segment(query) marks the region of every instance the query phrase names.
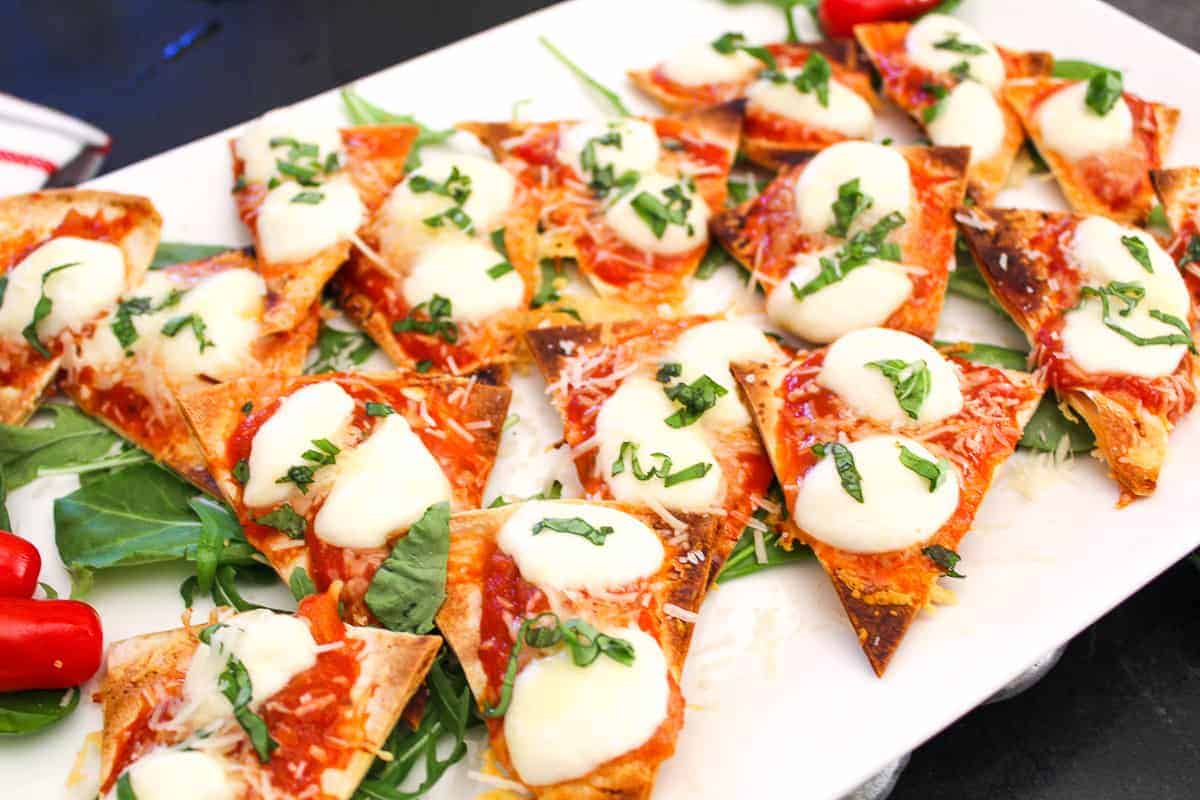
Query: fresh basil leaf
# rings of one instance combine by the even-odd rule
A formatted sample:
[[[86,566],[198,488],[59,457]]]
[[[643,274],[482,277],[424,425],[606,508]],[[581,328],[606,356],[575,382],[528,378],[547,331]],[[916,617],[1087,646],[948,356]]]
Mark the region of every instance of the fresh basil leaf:
[[[314,205],[320,204],[323,201],[325,196],[323,192],[311,190],[304,190],[292,197],[290,203]]]
[[[918,419],[921,408],[931,389],[931,374],[924,360],[907,362],[897,359],[889,359],[881,361],[868,362],[865,366],[877,369],[892,383],[896,400],[903,411],[912,419]]]
[[[1011,323],[1011,319],[997,300],[980,272],[964,239],[961,235],[956,238],[956,257],[955,268],[950,271],[947,292],[986,304],[989,308],[1001,315]]]
[[[721,245],[714,241],[710,245],[693,275],[696,279],[706,280],[712,277],[720,267],[732,260]]]
[[[72,694],[64,705],[63,701],[66,696],[64,690],[38,690],[11,692],[0,694],[0,735],[24,735],[36,732],[55,724],[71,714],[78,707],[80,692],[78,688],[65,690]]]
[[[1128,235],[1121,237],[1121,243],[1137,263],[1147,272],[1152,274],[1154,272],[1148,249],[1145,243],[1137,236]]]
[[[298,601],[308,596],[316,593],[316,587],[306,571],[303,567],[297,567],[291,571],[288,583],[291,592],[294,598]]]
[[[759,562],[755,539],[755,529],[747,525],[742,531],[740,538],[722,567],[716,579],[716,583],[724,583],[753,574],[768,568],[811,558],[813,553],[808,547],[795,542],[790,550],[781,545],[779,531],[774,529],[766,532],[758,531],[762,538],[764,561]],[[767,519],[769,513],[761,507],[756,509],[752,516],[761,523]]]
[[[1180,259],[1178,264],[1181,269],[1186,266],[1192,263],[1200,263],[1200,235],[1192,235],[1189,240],[1185,251]]]
[[[829,235],[844,238],[848,235],[849,229],[854,220],[873,205],[873,199],[860,190],[860,178],[855,178],[840,185],[838,189],[838,196],[831,206],[835,217],[835,223],[825,230]]]
[[[443,502],[433,505],[394,545],[391,552],[374,576],[366,593],[365,602],[377,619],[390,630],[423,634],[433,628],[435,616],[445,597],[446,572],[449,549],[449,505]]]
[[[655,376],[657,381],[664,384],[669,384],[670,381],[680,376],[682,372],[682,364],[678,362],[667,362],[660,365]]]
[[[864,502],[861,476],[857,469],[852,453],[847,446],[839,442],[816,444],[812,449],[817,458],[823,458],[827,455],[831,455],[834,460],[835,468],[844,491],[858,503]]]
[[[949,348],[954,356],[973,362],[1006,369],[1029,372],[1028,354],[1022,351],[995,345],[979,343],[954,343],[942,341],[934,341],[937,346],[943,348]]]
[[[1113,71],[1106,67],[1082,60],[1056,59],[1052,69],[1053,77],[1071,80],[1089,80],[1099,74]]]
[[[1048,393],[1042,400],[1026,425],[1019,443],[1020,447],[1038,451],[1056,453],[1063,437],[1068,437],[1070,452],[1077,453],[1091,452],[1096,446],[1095,437],[1088,425],[1081,419],[1071,419],[1066,416],[1052,395]]]
[[[380,402],[368,401],[365,405],[365,409],[368,416],[381,417],[392,415],[396,413],[394,409],[389,404]]]
[[[394,333],[411,332],[437,336],[449,344],[455,344],[460,334],[459,325],[452,321],[452,302],[447,298],[435,293],[430,300],[418,304],[410,309],[406,317],[393,323],[392,328]]]
[[[964,578],[967,576],[957,573],[956,568],[962,558],[953,550],[940,545],[932,545],[923,548],[922,552],[934,562],[946,577]]]
[[[239,459],[234,465],[231,471],[232,477],[240,484],[244,486],[249,481],[249,468],[247,459]]]
[[[50,358],[51,354],[47,347],[41,342],[37,329],[38,325],[52,312],[53,302],[46,292],[46,283],[49,278],[62,271],[78,266],[81,262],[69,262],[54,266],[43,273],[40,282],[40,295],[34,307],[31,320],[22,330],[22,337],[44,358]]]
[[[607,537],[613,533],[614,529],[610,526],[595,527],[580,517],[571,518],[545,518],[536,523],[532,529],[532,534],[537,535],[544,530],[548,530],[576,535],[597,546],[603,546]]]
[[[323,321],[320,326],[317,339],[317,355],[314,361],[306,367],[305,374],[314,374],[349,371],[365,362],[377,349],[375,342],[363,332],[340,330]]]
[[[291,539],[303,539],[307,528],[307,522],[304,517],[297,513],[288,502],[264,515],[254,518],[256,523],[270,527],[286,535]]]
[[[1166,214],[1164,206],[1160,203],[1156,203],[1147,216],[1146,223],[1146,227],[1151,228],[1157,228],[1169,232],[1171,226]]]
[[[945,101],[949,94],[949,90],[943,85],[931,83],[926,83],[921,86],[922,91],[930,95],[934,98],[934,102],[926,107],[922,110],[922,118],[925,124],[929,124],[935,120],[941,113],[944,107]]]
[[[663,421],[672,428],[686,427],[696,422],[708,410],[714,407],[720,398],[729,393],[727,389],[706,375],[702,375],[690,383],[679,383],[665,387],[664,391],[668,398],[682,406]]]
[[[1123,78],[1120,72],[1113,70],[1105,70],[1094,75],[1089,79],[1085,101],[1087,106],[1096,114],[1103,117],[1108,114],[1121,98],[1123,90]]]
[[[561,298],[556,284],[561,273],[554,259],[544,258],[539,263],[540,279],[537,290],[531,300],[531,308],[536,309],[550,303],[556,302]]]
[[[138,800],[137,796],[132,787],[130,771],[122,773],[116,784],[116,800]]]
[[[801,93],[815,93],[821,106],[828,107],[829,103],[829,84],[832,74],[830,62],[820,53],[813,50],[807,58],[801,71],[792,81],[792,85]]]
[[[565,66],[587,85],[606,99],[620,116],[628,117],[633,115],[625,105],[618,94],[602,84],[587,73],[579,66],[570,59],[544,36],[539,36],[538,40],[557,60]]]
[[[67,470],[84,469],[113,450],[121,440],[106,427],[88,417],[74,407],[58,403],[46,403],[41,408],[41,412],[49,412],[53,417],[52,424],[42,427],[0,425],[0,466],[6,473],[9,489],[16,489],[32,481],[43,470]]]
[[[950,33],[946,38],[934,44],[933,48],[970,55],[982,55],[988,52],[985,48],[977,44],[961,41],[959,37],[959,33],[956,31]]]
[[[940,459],[936,462],[930,461],[920,456],[902,444],[899,451],[899,461],[905,467],[927,481],[929,485],[929,491],[932,493],[945,483],[952,470],[950,463],[945,459]]]
[[[867,264],[874,258],[896,261],[900,259],[899,247],[886,241],[888,234],[905,224],[906,218],[900,212],[892,212],[877,222],[868,230],[856,233],[837,251],[831,256],[820,257],[820,272],[803,286],[789,284],[796,300],[802,300],[828,286],[841,280],[850,272]]]
[[[698,462],[687,467],[672,473],[666,474],[663,478],[665,487],[669,488],[675,485],[692,480],[703,478],[712,468],[713,464],[705,462]]]
[[[9,531],[13,529],[7,508],[7,480],[4,468],[0,464],[0,530]]]
[[[272,754],[279,744],[271,735],[263,718],[249,709],[252,696],[252,687],[249,673],[241,661],[231,656],[218,679],[218,688],[233,706],[234,717],[246,733],[261,763],[269,763]]]
[[[199,519],[201,526],[195,551],[197,586],[202,593],[211,593],[222,554],[227,539],[237,538],[240,528],[226,509],[207,498],[198,495],[189,501],[189,506]]]

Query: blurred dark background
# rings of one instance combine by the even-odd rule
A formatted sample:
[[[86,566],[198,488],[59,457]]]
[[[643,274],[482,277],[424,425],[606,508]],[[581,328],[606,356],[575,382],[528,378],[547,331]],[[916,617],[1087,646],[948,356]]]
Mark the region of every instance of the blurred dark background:
[[[542,0],[399,0],[371,2],[364,0],[112,0],[7,2],[0,29],[0,90],[77,115],[109,132],[116,142],[104,170],[114,169],[449,43],[550,4]],[[1075,639],[1049,677],[1019,697],[976,710],[916,751],[894,794],[895,800],[1109,800],[1196,800],[1200,795],[1200,569],[1184,560]],[[1200,0],[1110,0],[1114,4],[1194,49],[1200,49]],[[182,38],[194,37],[193,44],[167,57]],[[1200,90],[1200,76],[1179,76]]]

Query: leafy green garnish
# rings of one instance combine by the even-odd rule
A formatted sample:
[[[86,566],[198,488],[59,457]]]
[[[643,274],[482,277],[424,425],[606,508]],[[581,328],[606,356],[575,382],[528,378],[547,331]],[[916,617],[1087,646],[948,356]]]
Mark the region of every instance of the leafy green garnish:
[[[715,406],[719,399],[729,393],[724,387],[705,374],[690,383],[679,383],[665,387],[664,391],[668,398],[682,406],[664,420],[669,427],[676,428],[686,427],[694,423],[708,410]]]
[[[874,362],[868,362],[865,366],[877,369],[892,383],[895,396],[900,407],[912,419],[918,419],[921,408],[931,388],[931,374],[924,360],[905,362],[899,359],[888,359]]]
[[[638,481],[646,481],[656,478],[661,478],[667,488],[688,481],[704,477],[711,469],[713,464],[705,462],[698,462],[680,470],[672,472],[672,459],[665,454],[658,452],[651,454],[651,458],[658,458],[660,463],[647,470],[642,467],[638,459],[639,444],[625,440],[621,445],[618,455],[611,468],[611,475],[615,476],[624,472],[628,463],[630,471]]]
[[[958,32],[951,32],[946,38],[934,44],[934,48],[970,55],[981,55],[987,52],[986,48],[974,43],[964,42],[960,40]]]
[[[1028,449],[1053,453],[1057,451],[1063,437],[1067,437],[1069,450],[1075,453],[1089,452],[1095,448],[1095,437],[1087,424],[1080,419],[1067,416],[1055,400],[1052,394],[1048,393],[1042,399],[1023,431],[1019,446]]]
[[[50,358],[50,352],[40,340],[37,330],[37,325],[51,313],[53,306],[53,301],[46,295],[46,283],[49,278],[62,271],[79,265],[82,262],[69,262],[54,266],[42,274],[40,282],[40,295],[35,304],[31,320],[22,330],[22,336],[37,352],[45,358]]]
[[[661,198],[649,192],[643,191],[636,195],[631,202],[631,206],[645,224],[649,227],[656,238],[661,239],[669,225],[677,225],[686,229],[690,236],[694,230],[686,217],[694,202],[685,192],[682,186],[677,184],[664,189]]]
[[[603,526],[596,528],[580,517],[571,518],[546,518],[536,523],[532,529],[532,534],[536,535],[545,530],[573,534],[582,538],[594,545],[600,546],[604,545],[606,537],[612,534],[615,530],[610,526]]]
[[[531,308],[537,309],[547,304],[557,302],[560,298],[559,292],[556,283],[561,273],[554,259],[542,258],[539,263],[540,279],[537,290],[531,299]]]
[[[539,36],[538,41],[561,63],[565,66],[587,85],[606,99],[611,105],[618,115],[625,117],[632,116],[632,112],[627,108],[617,93],[602,84],[587,73],[579,66],[570,59],[544,36]]]
[[[866,231],[860,231],[831,256],[820,256],[820,272],[801,287],[794,283],[790,284],[793,294],[797,300],[801,300],[842,279],[850,272],[867,264],[874,258],[899,261],[901,256],[898,246],[885,240],[889,233],[905,224],[905,217],[898,212],[891,212]]]
[[[457,342],[460,332],[458,325],[451,319],[452,305],[449,299],[435,293],[432,298],[411,308],[405,318],[394,322],[391,329],[396,333],[411,332],[437,336],[451,345]],[[426,319],[419,318],[421,314],[426,315]]]
[[[1184,253],[1179,261],[1179,267],[1182,268],[1192,263],[1200,263],[1200,235],[1192,235],[1189,240]]]
[[[253,518],[256,523],[275,529],[292,539],[303,539],[307,528],[307,523],[304,517],[297,513],[289,502],[284,504],[264,515]]]
[[[207,325],[199,314],[193,312],[177,316],[169,320],[163,325],[161,332],[168,337],[173,337],[186,327],[192,331],[197,341],[201,354],[207,348],[216,344],[207,337]]]
[[[322,321],[317,338],[317,357],[305,370],[306,374],[349,371],[365,362],[377,349],[377,344],[363,332],[341,330]]]
[[[950,463],[945,459],[940,459],[936,462],[925,459],[905,446],[900,445],[899,460],[901,464],[914,473],[928,481],[930,493],[937,490],[945,481],[952,470]]]
[[[762,62],[768,69],[776,69],[776,61],[772,54],[764,47],[748,45],[744,35],[736,32],[727,32],[710,44],[716,52],[726,55],[731,55],[738,51],[742,51]]]
[[[290,203],[316,205],[322,202],[325,196],[323,192],[311,190],[306,190],[298,193],[290,199]]]
[[[64,474],[91,470],[118,446],[121,440],[106,427],[93,420],[74,407],[59,403],[45,403],[39,412],[49,412],[53,418],[50,425],[39,427],[0,425],[0,468],[5,472],[10,490],[19,488],[42,474]]]
[[[1117,313],[1123,316],[1128,315],[1138,304],[1144,296],[1144,289],[1136,284],[1112,281],[1101,287],[1083,286],[1080,291],[1082,304],[1083,298],[1092,297],[1099,299],[1102,307],[1102,321],[1106,327],[1138,346],[1163,346],[1184,345],[1194,354],[1196,350],[1190,330],[1185,322],[1177,317],[1157,309],[1152,309],[1148,312],[1150,317],[1175,328],[1180,332],[1149,337],[1143,337],[1123,327],[1111,317],[1110,299],[1115,299],[1127,305]]]
[[[72,694],[67,699],[64,690],[37,690],[0,693],[0,735],[26,735],[42,730],[57,723],[72,713],[78,707],[80,692],[78,688],[65,690]]]
[[[449,504],[442,502],[429,507],[421,518],[396,542],[387,558],[373,577],[365,595],[365,602],[377,619],[389,630],[421,634],[433,629],[435,616],[445,597],[446,570],[449,551]]]
[[[832,455],[836,471],[844,491],[858,503],[864,503],[861,476],[856,467],[853,455],[846,445],[839,442],[818,443],[812,447],[812,452],[819,458],[823,458],[827,455]]]
[[[353,88],[347,87],[341,90],[341,96],[348,116],[355,125],[384,124],[409,124],[418,126],[418,133],[412,144],[405,165],[406,171],[410,173],[421,166],[420,152],[425,147],[443,144],[455,134],[455,128],[433,129],[417,120],[414,116],[389,112],[365,100]]]
[[[941,113],[944,107],[944,102],[949,95],[949,91],[946,87],[939,84],[931,83],[925,83],[920,87],[923,91],[934,98],[934,102],[926,107],[922,110],[922,119],[927,124],[933,122]]]
[[[675,378],[679,377],[682,372],[682,364],[678,362],[665,362],[659,366],[655,376],[657,381],[664,384],[669,384]]]
[[[243,663],[231,654],[218,680],[218,689],[232,705],[235,718],[248,736],[260,762],[269,763],[272,752],[280,746],[271,735],[263,718],[248,708],[252,699],[252,686],[249,674]]]
[[[923,553],[933,561],[945,577],[964,578],[967,577],[957,572],[956,568],[961,558],[955,551],[940,545],[931,545],[922,549]]]
[[[175,264],[203,260],[237,248],[223,245],[211,245],[168,241],[160,242],[149,267],[152,271]]]
[[[1093,75],[1088,81],[1085,103],[1092,111],[1100,116],[1104,116],[1111,111],[1121,97],[1123,90],[1123,80],[1122,75],[1119,71],[1111,70],[1104,70]]]
[[[153,304],[151,297],[137,296],[125,299],[120,302],[114,315],[110,328],[124,351],[129,355],[131,346],[140,338],[132,317],[154,313],[177,305],[185,292],[173,288],[164,299],[157,304]]]
[[[294,598],[298,601],[308,596],[316,593],[316,587],[307,572],[303,567],[296,567],[291,572],[288,582],[289,588]]]
[[[813,51],[808,57],[801,71],[792,81],[792,85],[801,93],[815,93],[821,106],[828,107],[829,103],[829,82],[832,75],[831,65],[827,59],[818,52]]]
[[[1131,235],[1121,236],[1121,243],[1138,264],[1147,272],[1153,274],[1154,271],[1147,246],[1139,237]]]
[[[365,404],[365,410],[368,416],[379,417],[389,416],[396,413],[395,409],[387,403],[370,401]]]
[[[835,217],[835,223],[826,229],[827,234],[841,238],[845,238],[854,219],[867,210],[873,205],[873,199],[860,190],[860,178],[855,178],[840,185],[838,191],[838,197],[831,206]]]

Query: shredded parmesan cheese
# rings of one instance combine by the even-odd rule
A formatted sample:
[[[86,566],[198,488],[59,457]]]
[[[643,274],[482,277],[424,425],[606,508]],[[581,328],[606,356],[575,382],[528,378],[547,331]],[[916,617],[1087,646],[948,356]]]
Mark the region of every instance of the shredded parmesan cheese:
[[[672,603],[666,603],[663,607],[664,613],[670,616],[690,624],[694,624],[700,619],[697,613],[679,606]]]

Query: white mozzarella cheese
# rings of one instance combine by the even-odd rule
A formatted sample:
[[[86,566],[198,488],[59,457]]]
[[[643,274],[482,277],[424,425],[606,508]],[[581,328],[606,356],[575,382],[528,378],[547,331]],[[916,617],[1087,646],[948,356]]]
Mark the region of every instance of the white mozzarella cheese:
[[[1088,82],[1083,81],[1070,84],[1056,91],[1041,103],[1035,116],[1047,148],[1071,159],[1080,159],[1093,154],[1126,147],[1133,141],[1133,117],[1128,104],[1122,96],[1104,116],[1099,115],[1086,104]]]
[[[518,673],[503,726],[506,742],[514,768],[522,781],[536,787],[583,776],[603,763],[639,747],[652,737],[667,716],[670,693],[666,661],[658,642],[640,630],[631,628],[606,631],[609,635],[626,640],[634,647],[634,664],[626,666],[604,655],[586,667],[575,666],[567,649],[532,661]]]
[[[505,310],[523,306],[525,286],[520,274],[513,270],[493,279],[486,271],[505,260],[492,246],[479,241],[462,239],[433,245],[418,254],[402,286],[405,301],[411,306],[430,300],[435,294],[451,300],[451,315],[456,321],[477,322]]]
[[[935,72],[946,73],[962,62],[967,62],[970,68],[970,75],[993,91],[998,90],[1006,78],[1006,71],[1003,61],[994,45],[983,38],[979,32],[967,23],[956,18],[942,14],[927,14],[912,26],[906,38],[906,49],[909,57],[915,64]],[[984,53],[962,53],[948,47],[937,46],[955,40],[965,45],[973,45],[983,49]]]
[[[1186,345],[1161,345],[1139,346],[1107,327],[1103,321],[1103,309],[1099,299],[1087,298],[1081,307],[1068,313],[1062,333],[1064,352],[1082,370],[1091,374],[1121,374],[1152,378],[1173,374],[1187,350]],[[1110,299],[1110,318],[1123,328],[1139,336],[1152,337],[1179,333],[1178,329],[1150,317],[1147,309],[1139,308],[1128,316],[1120,316],[1117,311],[1125,306],[1118,301]]]
[[[668,255],[685,253],[703,245],[708,241],[709,208],[702,198],[684,182],[658,173],[650,173],[641,176],[633,189],[607,208],[604,215],[606,223],[624,241],[643,251]],[[671,187],[679,188],[690,203],[683,224],[667,224],[659,237],[632,204],[642,193],[652,196],[665,206],[671,202],[663,192]]]
[[[617,509],[584,503],[560,503],[541,501],[530,501],[521,504],[500,529],[498,540],[500,549],[512,557],[524,579],[540,587],[562,590],[583,590],[598,593],[623,587],[656,574],[662,566],[665,551],[657,534],[637,518]],[[580,535],[544,528],[534,534],[534,526],[548,519],[577,519],[582,520],[597,529],[608,527],[611,531],[598,546]]]
[[[952,364],[926,342],[908,333],[882,328],[866,328],[846,334],[830,346],[817,379],[818,383],[836,394],[859,413],[878,422],[903,425],[933,423],[958,413],[962,409],[963,399],[958,375]],[[894,385],[881,370],[867,364],[895,359],[910,364],[923,361],[929,373],[929,389],[914,421],[897,401]]]
[[[858,94],[838,81],[831,78],[828,84],[828,105],[822,105],[816,91],[800,92],[791,82],[801,69],[784,70],[787,81],[777,82],[767,79],[759,79],[749,87],[746,94],[750,105],[766,112],[809,125],[834,131],[853,138],[870,138],[874,129],[874,113],[869,103]]]
[[[266,261],[279,263],[302,260],[354,235],[365,219],[365,209],[352,182],[346,176],[338,176],[318,186],[303,187],[291,182],[285,182],[268,192],[258,212],[257,227],[261,257]],[[319,196],[319,202],[298,202],[297,198]]]
[[[307,463],[301,458],[304,452],[313,448],[313,440],[326,439],[336,442],[352,418],[355,406],[353,398],[334,382],[325,381],[305,386],[283,399],[274,413],[255,433],[248,458],[249,478],[243,490],[243,502],[249,507],[263,507],[279,503],[289,498],[295,490],[294,484],[276,482],[286,475],[290,467]]]
[[[201,642],[192,656],[184,682],[184,708],[193,710],[188,719],[198,728],[233,715],[233,706],[219,689],[218,682],[231,657],[242,663],[250,679],[252,696],[249,707],[256,711],[267,700],[281,690],[297,675],[316,665],[317,645],[307,624],[301,618],[264,609],[256,609],[235,615],[224,622],[211,636],[211,645]]]
[[[794,513],[797,524],[808,533],[824,543],[847,551],[872,553],[899,550],[927,539],[943,525],[957,509],[959,493],[957,470],[953,467],[939,487],[931,493],[928,481],[903,465],[899,459],[902,445],[919,457],[936,463],[938,459],[919,443],[903,437],[880,435],[847,444],[861,479],[862,503],[857,502],[842,486],[832,454],[828,454],[805,474],[799,484]]]
[[[667,398],[660,383],[649,378],[631,376],[603,404],[597,415],[596,432],[598,439],[597,468],[604,477],[615,499],[630,502],[656,501],[669,509],[698,510],[719,505],[723,492],[721,469],[703,435],[699,423],[680,428],[672,428],[663,421],[677,410],[678,405]],[[654,453],[665,453],[672,461],[672,473],[699,463],[712,464],[705,476],[666,487],[663,478],[655,477],[644,481],[636,478],[627,458],[624,471],[615,476],[611,474],[613,463],[618,460],[623,442],[632,442],[638,446],[638,462],[645,472],[661,461],[650,456]]]
[[[672,81],[683,86],[700,86],[711,84],[739,82],[747,79],[763,68],[763,62],[739,49],[727,54],[719,52],[708,42],[693,44],[675,53],[662,64],[663,74]]]
[[[711,429],[722,430],[750,424],[750,419],[729,369],[730,362],[770,362],[778,356],[778,352],[759,327],[745,320],[719,320],[700,325],[685,331],[662,360],[681,363],[682,371],[679,380],[690,383],[705,375],[726,389],[727,393],[700,418],[700,423]]]
[[[1087,276],[1086,282],[1091,285],[1104,285],[1112,281],[1138,283],[1147,290],[1142,304],[1147,309],[1158,309],[1185,319],[1188,314],[1190,302],[1189,293],[1181,275],[1174,262],[1152,236],[1135,228],[1123,226],[1105,217],[1091,216],[1080,221],[1076,227],[1067,251],[1074,262]],[[1153,271],[1148,273],[1120,240],[1127,237],[1134,237],[1145,246]]]
[[[140,758],[129,767],[130,783],[137,800],[235,800],[241,791],[227,773],[222,759],[201,751],[175,750],[155,750]]]
[[[285,107],[272,110],[249,125],[235,145],[236,154],[243,162],[243,174],[247,181],[264,183],[277,174],[277,161],[287,159],[291,144],[279,144],[278,140],[291,139],[299,143],[318,145],[319,153],[317,159],[322,165],[330,153],[340,152],[342,144],[336,118],[326,112],[296,107]],[[272,139],[277,141],[276,147],[271,145]]]
[[[383,417],[366,440],[351,450],[340,455],[332,487],[314,521],[314,531],[319,538],[335,546],[357,548],[381,547],[387,543],[391,535],[412,525],[432,504],[451,500],[451,486],[437,462],[403,416],[396,414]]]
[[[454,199],[432,190],[414,191],[414,179],[424,179],[440,185],[445,184],[455,170],[470,182],[454,184],[462,191],[470,191],[461,207],[470,220],[475,234],[486,235],[502,225],[503,219],[513,201],[517,183],[510,172],[490,159],[468,154],[446,154],[425,158],[421,167],[411,174],[391,192],[382,212],[389,225],[398,227],[397,234],[420,240],[447,235],[461,235],[460,229],[448,221],[437,227],[426,225],[424,220],[438,216],[455,205]]]
[[[912,200],[912,185],[908,161],[894,148],[869,142],[849,141],[832,145],[819,153],[809,162],[795,183],[795,204],[802,232],[824,231],[836,221],[831,205],[838,199],[839,186],[858,178],[860,191],[872,199],[872,205],[856,217],[850,231],[868,228],[891,212],[897,211],[909,217]]]
[[[117,301],[126,286],[125,256],[120,248],[112,244],[74,237],[59,237],[50,240],[30,253],[7,273],[7,284],[0,307],[0,336],[20,337],[24,328],[32,321],[36,305],[43,292],[52,304],[50,313],[38,323],[37,332],[43,343],[68,328],[79,329]],[[56,271],[44,278],[51,270],[64,265],[72,265]]]
[[[655,169],[660,157],[660,143],[653,125],[642,120],[632,119],[622,119],[615,121],[590,121],[575,123],[561,133],[558,154],[559,161],[572,167],[582,177],[587,178],[581,160],[583,151],[592,142],[596,165],[600,167],[611,165],[615,174],[619,176],[626,171],[647,172]],[[597,140],[608,137],[615,132],[619,143],[601,144]]]
[[[911,280],[900,265],[880,259],[872,259],[865,265],[849,272],[841,279],[801,299],[796,298],[791,285],[801,288],[820,274],[820,257],[832,258],[836,247],[823,251],[798,256],[794,267],[767,297],[767,315],[773,322],[786,330],[811,342],[828,343],[853,330],[881,325],[910,297],[912,290]]]
[[[985,86],[973,80],[967,80],[960,83],[941,102],[940,113],[926,126],[933,144],[940,146],[967,146],[971,148],[971,164],[986,160],[1000,151],[1006,135],[1006,125],[1004,115],[994,94]]]

